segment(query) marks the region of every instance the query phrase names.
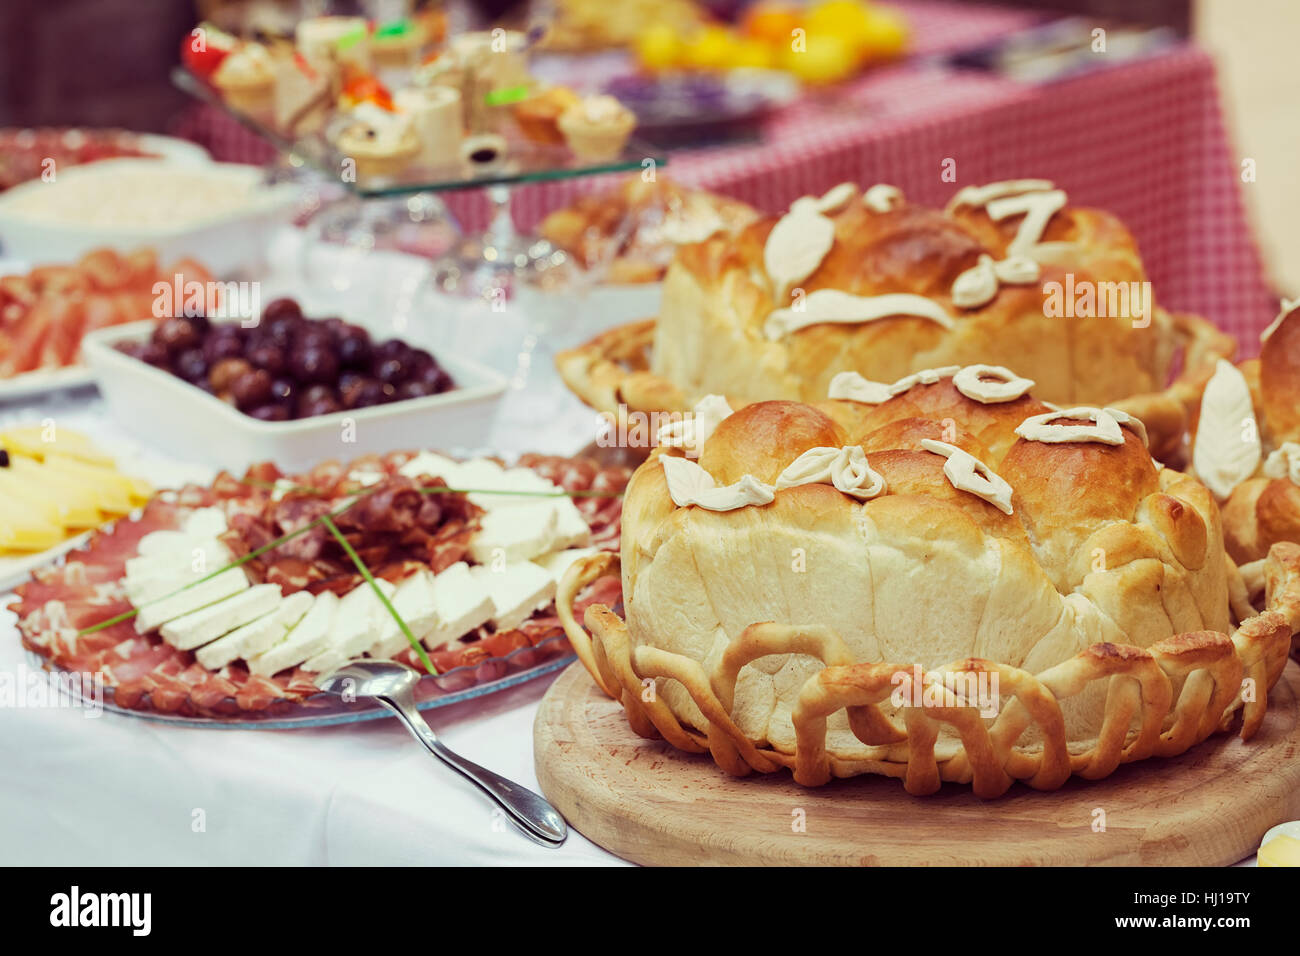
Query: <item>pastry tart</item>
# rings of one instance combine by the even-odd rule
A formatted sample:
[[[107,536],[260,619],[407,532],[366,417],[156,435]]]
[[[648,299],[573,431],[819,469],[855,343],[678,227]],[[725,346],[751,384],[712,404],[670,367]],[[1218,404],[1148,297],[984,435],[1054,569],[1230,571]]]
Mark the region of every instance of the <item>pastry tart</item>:
[[[1239,563],[1253,598],[1264,591],[1263,561],[1278,543],[1300,544],[1300,302],[1285,302],[1275,322],[1263,333],[1260,356],[1236,366],[1221,360],[1206,386],[1193,426],[1193,469],[1221,502],[1226,549],[1231,558]]]
[[[982,798],[1000,795],[1018,779],[1037,789],[1059,788],[1071,774],[1102,778],[1127,761],[1177,754],[1237,721],[1246,740],[1258,729],[1298,624],[1282,610],[1300,597],[1300,547],[1274,549],[1267,562],[1269,610],[1257,614],[1244,599],[1212,496],[1197,479],[1153,462],[1142,422],[1113,407],[1053,408],[1027,394],[1032,383],[998,366],[966,366],[922,371],[885,386],[846,372],[831,382],[838,399],[813,402],[765,401],[733,409],[713,395],[687,421],[664,427],[659,446],[635,473],[625,495],[621,555],[597,556],[571,568],[560,588],[557,609],[579,657],[604,691],[622,702],[633,730],[693,753],[707,752],[732,775],[790,768],[803,786],[865,773],[899,777],[911,794],[931,794],[945,781],[969,784]],[[567,601],[592,579],[621,573],[625,617],[593,604],[579,627]]]
[[[1042,180],[1018,180],[959,190],[943,211],[909,204],[896,188],[878,184],[863,192],[847,182],[818,197],[802,197],[783,216],[762,218],[738,231],[680,247],[666,275],[658,323],[632,324],[556,357],[560,373],[579,396],[603,412],[685,410],[704,394],[719,393],[740,401],[771,399],[814,401],[825,396],[832,377],[849,370],[873,380],[892,381],[923,368],[983,362],[1011,366],[1036,380],[1043,401],[1116,405],[1145,419],[1158,457],[1176,452],[1186,429],[1186,409],[1218,356],[1232,356],[1235,344],[1202,318],[1168,313],[1154,302],[1134,238],[1115,216],[1071,205],[1065,192]],[[618,354],[649,334],[649,351],[630,361]],[[1170,387],[1169,379],[1179,347],[1184,349],[1183,373]],[[635,407],[645,397],[675,403],[657,408]],[[659,381],[646,395],[646,375]]]

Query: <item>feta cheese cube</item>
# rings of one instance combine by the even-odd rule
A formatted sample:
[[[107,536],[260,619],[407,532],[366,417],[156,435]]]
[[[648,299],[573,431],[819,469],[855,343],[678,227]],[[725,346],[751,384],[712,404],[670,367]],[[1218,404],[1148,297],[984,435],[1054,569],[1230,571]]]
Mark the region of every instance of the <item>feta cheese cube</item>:
[[[392,599],[394,608],[417,640],[422,639],[434,626],[437,618],[435,577],[430,570],[421,569],[400,583]],[[370,656],[378,658],[390,658],[410,646],[409,641],[392,615],[386,615],[378,640],[369,650]]]
[[[324,591],[310,602],[310,608],[282,640],[267,649],[261,654],[248,659],[250,671],[261,676],[271,676],[285,669],[302,663],[326,650],[329,644],[332,627],[341,602],[332,592]]]
[[[224,636],[200,648],[196,653],[196,658],[201,665],[211,670],[216,670],[238,659],[249,659],[261,653],[284,638],[288,630],[294,627],[313,605],[313,597],[309,592],[301,591],[287,596],[276,609],[238,628]]]
[[[473,575],[465,562],[457,562],[435,576],[435,620],[431,630],[422,640],[429,649],[435,649],[476,629],[489,621],[494,611],[494,606],[486,586]]]
[[[234,595],[164,623],[161,628],[162,637],[169,644],[181,650],[190,650],[208,643],[272,611],[282,600],[281,588],[273,584],[262,584],[245,589]]]
[[[518,626],[536,610],[554,600],[556,581],[550,573],[530,561],[520,561],[496,570],[486,566],[471,568],[472,575],[487,588],[493,607],[492,622],[498,630],[506,630]]]
[[[551,501],[542,502],[489,511],[480,519],[480,529],[470,538],[469,549],[471,557],[481,565],[491,565],[503,560],[508,563],[517,563],[551,551],[558,527],[558,514]]]
[[[136,633],[146,633],[170,621],[249,589],[250,583],[243,569],[238,567],[228,569],[204,581],[170,595],[140,606],[135,618]]]

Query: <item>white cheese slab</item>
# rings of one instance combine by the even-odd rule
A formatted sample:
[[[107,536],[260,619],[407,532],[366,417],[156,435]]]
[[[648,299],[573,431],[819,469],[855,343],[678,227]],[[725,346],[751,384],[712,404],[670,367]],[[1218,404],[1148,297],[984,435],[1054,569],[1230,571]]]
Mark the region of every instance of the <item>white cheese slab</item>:
[[[391,617],[369,583],[363,583],[342,597],[333,619],[326,647],[306,663],[308,669],[321,672],[331,670],[346,661],[360,656],[374,643],[385,618]],[[391,600],[396,588],[384,579],[376,579],[376,584]]]
[[[300,591],[284,598],[276,609],[240,627],[220,638],[200,648],[196,653],[197,661],[209,670],[216,670],[240,659],[246,660],[259,654],[283,639],[289,630],[297,624],[313,604],[313,596],[308,592]]]
[[[332,592],[326,591],[317,596],[310,604],[310,608],[295,627],[291,628],[283,639],[257,656],[247,659],[251,673],[265,676],[271,676],[287,668],[298,665],[322,652],[327,648],[334,619],[341,602]]]
[[[124,564],[126,580],[172,575],[185,572],[194,573],[197,564],[202,569],[199,576],[221,568],[233,560],[233,556],[227,547],[215,537],[198,536],[188,539],[183,547],[177,550],[130,558]]]
[[[148,533],[143,536],[137,544],[137,554],[145,557],[163,555],[185,550],[196,536],[180,530],[161,530]]]
[[[135,618],[136,633],[146,633],[167,622],[249,589],[250,583],[242,568],[231,568],[208,579],[176,593],[141,606]]]
[[[558,585],[569,568],[578,561],[598,553],[600,549],[589,547],[580,547],[554,552],[532,559],[534,563],[538,565],[551,574]]]
[[[480,627],[490,620],[494,611],[494,606],[486,586],[473,575],[465,562],[457,562],[435,576],[435,621],[430,632],[422,639],[427,648],[435,649]]]
[[[409,478],[430,477],[439,477],[444,479],[450,487],[458,487],[454,480],[457,476],[460,463],[454,460],[432,452],[422,451],[412,458],[399,469],[399,474]]]
[[[558,512],[551,501],[542,502],[491,511],[481,516],[479,529],[469,540],[469,554],[479,565],[494,565],[519,563],[556,549],[552,546],[558,529]]]
[[[162,637],[169,644],[181,650],[188,650],[200,647],[274,610],[283,599],[280,586],[272,584],[262,584],[250,587],[234,595],[164,623],[161,628]]]
[[[557,515],[557,529],[551,543],[551,550],[556,551],[587,546],[591,540],[591,528],[570,497],[551,499]]]
[[[478,566],[471,569],[471,574],[486,587],[493,605],[492,622],[497,630],[506,630],[518,626],[536,610],[554,600],[557,582],[550,573],[529,560],[506,565],[498,571],[486,566]]]
[[[427,569],[422,569],[400,582],[392,599],[394,608],[418,641],[426,636],[434,626],[437,620],[436,591],[435,576]],[[370,656],[378,658],[391,658],[411,645],[393,616],[386,614],[381,628],[379,640],[369,649]]]
[[[216,507],[206,507],[197,509],[189,514],[185,519],[182,526],[186,534],[197,537],[215,537],[225,532],[228,526],[224,511]]]

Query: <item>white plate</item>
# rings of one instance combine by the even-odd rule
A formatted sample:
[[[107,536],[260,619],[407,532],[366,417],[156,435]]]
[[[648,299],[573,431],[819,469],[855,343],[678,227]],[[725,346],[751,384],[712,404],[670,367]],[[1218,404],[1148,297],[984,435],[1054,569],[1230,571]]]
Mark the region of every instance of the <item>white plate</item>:
[[[57,369],[39,370],[23,373],[6,379],[0,378],[0,403],[22,400],[62,390],[92,386],[95,380],[92,370],[82,365]]]
[[[115,174],[121,170],[148,169],[173,172],[183,166],[190,172],[200,170],[215,181],[244,187],[251,182],[262,182],[262,171],[256,167],[238,164],[180,164],[158,159],[110,159],[68,168],[53,185],[37,180],[17,186],[0,195],[0,239],[6,255],[34,263],[71,262],[95,248],[111,248],[125,253],[147,245],[157,250],[159,260],[165,264],[186,256],[195,258],[217,277],[261,261],[272,229],[291,219],[298,206],[299,188],[291,184],[267,185],[251,202],[234,209],[214,209],[211,216],[179,226],[115,226],[39,221],[12,212],[14,203],[39,190],[55,189],[68,179],[98,181],[111,190]]]
[[[93,371],[118,425],[171,455],[224,468],[238,474],[253,462],[270,461],[285,470],[304,470],[326,460],[349,460],[364,454],[407,448],[474,449],[485,445],[506,383],[505,377],[473,361],[442,352],[435,353],[440,364],[452,375],[457,388],[442,394],[285,422],[264,422],[251,417],[177,377],[125,355],[113,346],[146,338],[155,324],[148,321],[100,329],[85,336],[82,354]]]

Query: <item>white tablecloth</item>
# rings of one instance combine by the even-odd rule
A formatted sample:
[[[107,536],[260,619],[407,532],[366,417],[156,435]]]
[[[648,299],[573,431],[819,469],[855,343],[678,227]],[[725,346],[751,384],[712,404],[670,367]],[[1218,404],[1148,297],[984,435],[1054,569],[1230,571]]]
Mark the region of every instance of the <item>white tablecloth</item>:
[[[540,848],[518,834],[476,789],[432,758],[394,718],[313,730],[276,731],[187,729],[109,712],[90,719],[81,708],[0,707],[0,864],[132,865],[155,864],[452,864],[592,865],[621,863],[574,831],[560,850]],[[451,301],[429,305],[428,299],[407,320],[402,336],[488,361],[516,380],[483,447],[508,455],[529,450],[570,454],[595,438],[596,417],[563,389],[549,364],[554,341],[532,345],[524,338],[536,328],[513,305],[501,314]],[[429,721],[450,747],[476,762],[538,791],[533,764],[532,725],[539,701],[552,676],[501,693],[429,712]],[[99,441],[166,453],[121,428],[93,389],[0,406],[0,424],[51,417],[68,427],[89,431]],[[0,674],[18,680],[27,661],[9,613],[0,611]],[[580,309],[562,345],[602,326],[602,318]],[[274,294],[301,292],[284,272],[263,284],[263,305]],[[384,332],[391,300],[382,297],[366,318],[378,335]],[[354,303],[340,299],[334,309],[359,320]],[[332,304],[317,293],[310,298],[322,309]],[[0,275],[19,264],[0,261]]]

